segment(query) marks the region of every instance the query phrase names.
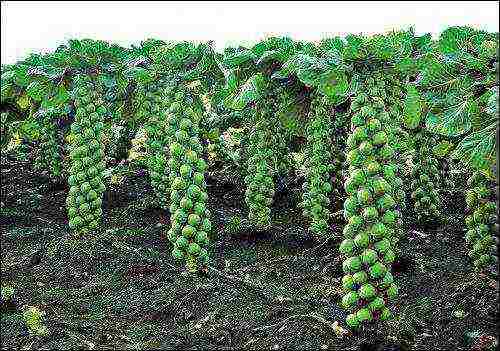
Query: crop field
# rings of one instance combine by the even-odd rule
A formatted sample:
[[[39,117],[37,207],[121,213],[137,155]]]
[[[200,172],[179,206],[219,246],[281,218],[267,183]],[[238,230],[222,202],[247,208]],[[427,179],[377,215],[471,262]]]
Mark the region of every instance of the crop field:
[[[498,34],[459,26],[446,29],[436,39],[407,30],[369,36],[351,35],[310,42],[272,36],[252,46],[234,46],[217,52],[211,42],[171,42],[151,38],[129,48],[97,40],[73,39],[46,54],[32,54],[14,64],[1,66],[1,191],[0,196],[1,290],[0,349],[89,349],[230,350],[234,349],[373,350],[495,350],[498,345],[498,124]]]

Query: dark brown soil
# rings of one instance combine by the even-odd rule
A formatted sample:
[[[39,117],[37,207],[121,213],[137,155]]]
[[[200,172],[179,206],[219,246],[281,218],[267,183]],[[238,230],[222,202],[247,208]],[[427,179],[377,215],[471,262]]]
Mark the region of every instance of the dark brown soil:
[[[154,207],[154,195],[146,177],[129,177],[124,184],[108,188],[104,203],[104,223],[101,230],[87,237],[75,237],[69,230],[65,210],[66,186],[51,184],[48,179],[38,176],[27,163],[10,159],[2,159],[0,228],[1,234],[1,283],[15,288],[14,300],[2,305],[1,324],[1,349],[299,349],[364,350],[466,350],[493,347],[498,319],[497,297],[498,283],[490,277],[474,274],[466,253],[462,212],[455,201],[463,201],[462,190],[449,192],[455,206],[444,209],[448,223],[431,230],[410,224],[401,243],[402,255],[393,269],[400,288],[400,297],[395,307],[397,318],[386,325],[370,325],[358,332],[343,334],[345,312],[340,308],[342,271],[337,249],[342,223],[337,224],[331,238],[318,241],[307,233],[306,224],[296,206],[300,188],[284,190],[275,206],[273,228],[268,231],[255,231],[246,222],[242,186],[218,174],[210,176],[209,192],[213,217],[216,229],[211,248],[213,260],[206,275],[185,274],[181,264],[171,258],[169,244],[165,236],[168,226],[168,213]],[[33,336],[28,333],[21,316],[24,305],[36,306],[46,313],[44,321],[50,332],[46,337]],[[239,227],[233,228],[230,221],[235,215],[243,218]]]

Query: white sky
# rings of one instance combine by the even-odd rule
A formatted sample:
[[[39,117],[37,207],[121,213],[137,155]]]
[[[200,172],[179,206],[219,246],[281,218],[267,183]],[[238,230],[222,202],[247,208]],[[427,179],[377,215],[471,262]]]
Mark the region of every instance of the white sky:
[[[494,32],[499,32],[499,1],[460,1],[439,2],[435,1],[367,2],[316,2],[312,1],[304,2],[153,2],[143,1],[139,2],[43,1],[1,1],[1,63],[12,63],[27,56],[31,52],[43,52],[54,49],[60,44],[71,38],[89,38],[107,40],[126,46],[151,37],[167,40],[215,40],[217,48],[236,43],[250,44],[268,35],[289,35],[298,40],[317,40],[323,37],[351,33],[375,33],[397,28],[407,28],[413,24],[417,33],[429,33],[437,34],[447,27],[454,25],[467,25]]]

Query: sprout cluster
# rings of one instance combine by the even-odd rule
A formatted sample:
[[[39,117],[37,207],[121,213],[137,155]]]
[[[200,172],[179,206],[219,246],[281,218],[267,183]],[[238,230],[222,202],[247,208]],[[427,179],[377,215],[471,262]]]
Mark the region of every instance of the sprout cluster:
[[[118,158],[121,156],[126,154],[127,143],[128,139],[128,132],[126,126],[126,120],[122,118],[122,111],[120,108],[120,99],[121,97],[118,88],[117,80],[112,76],[106,76],[106,78],[101,86],[102,86],[102,94],[105,105],[108,110],[110,119],[112,122],[111,128],[109,128],[109,144],[107,144],[106,154],[113,158]]]
[[[306,181],[303,185],[302,202],[303,212],[305,216],[311,219],[310,229],[316,236],[325,233],[328,228],[328,221],[330,214],[329,208],[330,200],[328,196],[332,189],[329,172],[333,170],[333,164],[330,163],[331,157],[330,120],[327,108],[326,99],[319,96],[312,100],[310,116],[306,129],[307,142],[306,147]]]
[[[389,120],[383,98],[385,94],[385,86],[383,80],[375,79],[374,75],[370,76],[360,84],[358,92],[351,105],[351,132],[347,139],[347,151],[346,160],[348,167],[348,176],[343,185],[348,196],[344,203],[344,213],[347,223],[343,230],[343,239],[339,249],[345,259],[343,263],[344,276],[342,282],[345,294],[342,300],[342,306],[350,311],[346,321],[349,326],[355,328],[365,322],[377,319],[386,320],[393,316],[386,304],[397,296],[398,290],[390,270],[391,265],[395,258],[395,229],[401,214],[396,208],[392,185],[395,181],[397,168],[393,163],[394,151],[384,125]]]
[[[497,262],[495,237],[496,225],[496,204],[492,199],[494,195],[491,190],[488,179],[480,172],[476,172],[467,180],[468,189],[466,193],[466,201],[468,213],[465,220],[467,228],[465,239],[470,248],[469,257],[473,260],[473,264],[476,270],[480,271],[485,269],[489,264]]]
[[[437,159],[433,156],[432,147],[436,142],[435,137],[421,130],[415,134],[415,151],[412,162],[413,163],[411,189],[412,190],[411,197],[414,202],[414,209],[418,222],[428,223],[440,219],[440,198],[435,186],[439,184],[440,179]]]
[[[256,123],[250,132],[248,149],[247,174],[244,179],[246,186],[245,201],[249,209],[249,219],[256,227],[264,228],[270,225],[271,221],[271,205],[273,201],[275,190],[274,177],[276,173],[276,168],[277,162],[276,158],[275,141],[280,136],[274,135],[272,126],[274,101],[258,102],[255,113],[256,119]]]
[[[404,90],[401,85],[402,79],[393,71],[389,69],[375,71],[374,79],[380,81],[379,86],[385,89],[385,92],[380,92],[383,97],[387,113],[383,113],[380,117],[388,136],[388,142],[394,151],[391,163],[395,171],[395,176],[387,178],[392,188],[392,195],[396,203],[395,209],[402,212],[405,208],[405,202],[406,194],[404,190],[405,186],[402,176],[404,161],[404,156],[409,148],[410,142],[410,134],[401,127],[404,107]],[[394,234],[392,242],[395,253],[398,254],[400,250],[398,243],[403,234],[403,223],[400,215],[393,225]]]
[[[350,117],[349,113],[345,112],[336,112],[332,124],[331,138],[332,142],[330,145],[332,171],[330,172],[331,176],[331,182],[333,189],[332,188],[330,200],[334,200],[330,207],[337,208],[342,208],[344,202],[346,197],[343,187],[343,166],[345,163],[345,150],[342,146],[346,144],[346,140],[349,133]]]
[[[40,147],[35,162],[36,168],[48,170],[51,177],[55,180],[62,176],[63,168],[62,147],[59,140],[57,120],[60,116],[57,110],[53,108],[48,109],[43,109],[38,112],[41,127],[40,134]]]
[[[165,95],[165,91],[164,82],[159,81],[156,83],[150,83],[145,88],[146,91],[145,98],[142,104],[142,109],[146,111],[147,117],[145,125],[146,137],[146,149],[147,155],[146,164],[149,171],[152,186],[162,208],[168,209],[169,205],[170,190],[169,173],[167,165],[167,161],[166,150],[169,144],[169,140],[167,130],[166,114],[165,110],[168,101]]]
[[[185,259],[187,269],[194,272],[208,263],[208,254],[207,249],[209,242],[208,236],[211,231],[210,213],[206,206],[208,198],[206,189],[205,174],[208,165],[202,157],[203,147],[199,138],[199,125],[202,114],[196,102],[196,96],[178,86],[178,90],[174,94],[173,101],[168,110],[167,120],[168,126],[168,134],[172,136],[170,147],[170,157],[168,161],[169,175],[169,182],[171,186],[170,201],[171,227],[167,235],[169,240],[174,246],[171,254],[177,259]]]
[[[102,212],[102,199],[105,188],[103,181],[103,172],[105,168],[104,153],[101,138],[104,125],[103,119],[107,112],[102,99],[99,95],[90,76],[78,75],[75,79],[75,119],[71,126],[71,131],[74,135],[70,153],[70,165],[68,181],[70,188],[66,202],[68,211],[69,224],[72,229],[79,233],[85,234],[98,227]]]

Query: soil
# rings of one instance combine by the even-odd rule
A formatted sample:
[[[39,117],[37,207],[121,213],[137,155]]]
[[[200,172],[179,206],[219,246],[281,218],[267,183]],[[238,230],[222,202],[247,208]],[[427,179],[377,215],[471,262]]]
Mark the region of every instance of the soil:
[[[14,298],[2,303],[1,324],[1,349],[253,349],[360,350],[485,350],[494,348],[499,315],[497,306],[498,284],[490,275],[479,275],[471,268],[464,239],[463,189],[447,190],[445,204],[455,204],[444,209],[446,219],[443,224],[423,228],[409,219],[401,246],[402,255],[394,266],[394,276],[400,287],[400,295],[394,307],[396,318],[387,324],[368,325],[359,331],[349,332],[344,322],[345,312],[340,306],[342,270],[337,248],[343,223],[338,217],[330,237],[315,238],[308,234],[307,223],[296,206],[300,196],[300,183],[285,188],[279,193],[274,204],[272,229],[258,232],[245,222],[244,189],[228,172],[214,172],[208,179],[211,212],[216,229],[211,246],[212,262],[206,274],[185,273],[182,264],[172,259],[166,235],[169,213],[155,207],[155,198],[147,176],[130,176],[122,184],[108,187],[104,202],[104,220],[101,230],[84,237],[76,237],[69,229],[65,208],[67,185],[53,183],[41,176],[26,162],[7,157],[2,159],[0,228],[1,234],[1,283],[15,288]],[[44,322],[50,332],[47,336],[34,336],[27,331],[22,315],[24,306],[35,306],[45,313]],[[233,225],[238,217],[242,217],[240,225]]]

